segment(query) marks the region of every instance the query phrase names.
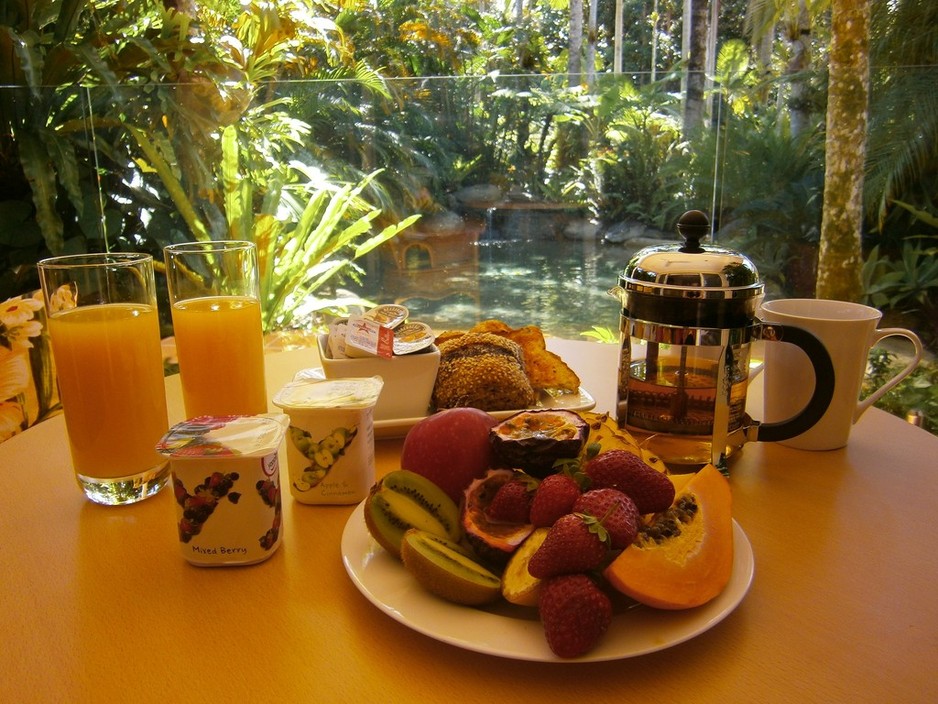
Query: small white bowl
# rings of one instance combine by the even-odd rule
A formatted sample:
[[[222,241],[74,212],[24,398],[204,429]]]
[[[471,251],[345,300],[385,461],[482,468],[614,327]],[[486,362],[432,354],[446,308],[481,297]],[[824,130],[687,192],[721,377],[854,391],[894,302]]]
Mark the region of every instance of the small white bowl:
[[[374,417],[375,421],[423,417],[429,413],[430,402],[440,360],[440,352],[435,344],[420,352],[389,358],[372,357],[348,359],[332,359],[328,347],[328,335],[324,333],[317,336],[318,348],[324,375],[328,379],[380,376],[383,380],[384,385],[375,408]]]

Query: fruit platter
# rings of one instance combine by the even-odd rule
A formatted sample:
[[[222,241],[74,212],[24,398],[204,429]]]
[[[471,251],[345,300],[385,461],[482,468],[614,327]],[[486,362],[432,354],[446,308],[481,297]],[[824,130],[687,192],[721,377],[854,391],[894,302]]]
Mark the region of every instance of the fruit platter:
[[[381,477],[347,521],[341,544],[345,569],[358,590],[381,611],[420,633],[469,650],[522,660],[574,662],[621,659],[671,647],[703,633],[731,613],[747,594],[755,570],[751,545],[731,514],[731,494],[728,480],[710,464],[693,474],[670,474],[659,459],[646,452],[606,414],[562,409],[529,409],[501,419],[476,408],[444,409],[415,423],[403,441],[400,468]]]

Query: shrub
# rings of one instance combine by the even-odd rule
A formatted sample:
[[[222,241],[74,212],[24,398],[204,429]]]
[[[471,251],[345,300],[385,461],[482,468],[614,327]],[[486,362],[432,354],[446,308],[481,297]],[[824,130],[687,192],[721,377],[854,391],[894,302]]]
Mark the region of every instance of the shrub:
[[[920,411],[924,416],[922,427],[933,434],[938,434],[938,364],[930,360],[923,360],[915,370],[881,398],[875,405],[879,408],[899,417],[906,418],[911,411]],[[876,347],[870,354],[869,368],[863,384],[863,396],[869,394],[894,375],[904,365],[895,354]]]

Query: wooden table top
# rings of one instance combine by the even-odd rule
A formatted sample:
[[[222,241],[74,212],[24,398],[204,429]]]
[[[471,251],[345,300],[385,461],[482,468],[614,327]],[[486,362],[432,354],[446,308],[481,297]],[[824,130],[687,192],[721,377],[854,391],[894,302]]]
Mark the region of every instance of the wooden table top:
[[[749,443],[730,466],[735,518],[751,542],[756,572],[748,595],[723,621],[688,641],[651,654],[603,663],[549,663],[520,661],[469,651],[418,633],[377,610],[356,588],[344,570],[339,542],[353,506],[307,506],[284,500],[284,544],[270,560],[255,566],[224,569],[194,568],[178,554],[171,491],[127,507],[102,507],[85,500],[73,480],[62,416],[53,418],[0,445],[0,634],[0,702],[299,701],[324,702],[406,702],[451,699],[468,702],[670,701],[705,702],[938,702],[938,620],[936,527],[930,520],[938,485],[938,438],[874,408],[861,418],[846,449],[813,454],[766,443]],[[616,346],[551,339],[550,344],[578,372],[601,410],[611,410],[615,396]],[[313,349],[268,356],[268,388],[271,395],[300,368],[317,365]],[[377,442],[378,474],[397,468],[400,439]],[[166,380],[172,423],[181,419],[182,406],[177,377]]]

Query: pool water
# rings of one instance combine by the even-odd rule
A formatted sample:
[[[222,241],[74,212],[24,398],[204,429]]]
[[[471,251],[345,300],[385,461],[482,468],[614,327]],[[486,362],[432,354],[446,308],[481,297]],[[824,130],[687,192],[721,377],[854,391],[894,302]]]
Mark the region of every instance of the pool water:
[[[449,329],[465,329],[482,320],[499,319],[511,326],[538,325],[546,334],[571,339],[580,339],[595,326],[617,332],[620,312],[618,301],[607,291],[618,284],[618,276],[634,252],[648,244],[628,245],[607,243],[599,239],[569,239],[561,235],[533,236],[505,238],[487,230],[476,244],[477,262],[421,270],[419,261],[410,261],[412,267],[403,278],[387,261],[380,262],[382,271],[369,273],[364,282],[363,295],[378,302],[401,302],[409,308],[412,319],[427,323],[438,332]]]

